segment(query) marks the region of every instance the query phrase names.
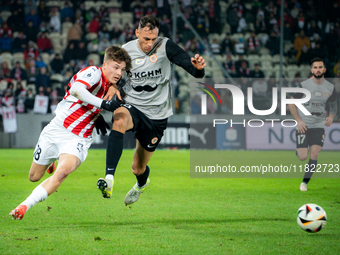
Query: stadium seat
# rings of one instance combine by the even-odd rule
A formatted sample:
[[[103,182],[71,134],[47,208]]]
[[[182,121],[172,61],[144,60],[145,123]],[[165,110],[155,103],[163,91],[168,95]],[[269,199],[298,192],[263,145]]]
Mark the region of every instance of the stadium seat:
[[[96,3],[93,1],[84,1],[85,5],[85,8],[88,12],[89,9],[93,7],[96,8]]]
[[[85,36],[88,41],[90,41],[94,40],[98,38],[98,34],[96,33],[87,33]]]
[[[286,72],[286,76],[289,81],[293,81],[295,77],[296,73],[300,72],[296,69],[288,69]]]
[[[260,61],[262,69],[273,68],[273,66],[271,60],[262,60],[264,61]]]
[[[67,34],[62,34],[60,38],[60,42],[61,48],[59,51],[55,50],[53,51],[59,53],[64,52],[67,46]]]
[[[236,55],[232,55],[231,57],[233,61],[238,61],[238,56]]]
[[[17,37],[18,37],[19,33],[18,31],[14,31],[13,34],[13,39]]]
[[[248,27],[250,31],[255,31],[254,23],[248,23]]]
[[[6,90],[7,86],[7,81],[5,80],[1,80],[0,83],[0,90],[2,91]]]
[[[109,15],[110,20],[111,24],[115,24],[116,23],[120,24],[124,24],[126,23],[122,22],[122,14],[115,12],[111,12]]]
[[[293,70],[298,71],[299,69],[298,65],[291,64],[287,66],[287,71]]]
[[[62,83],[64,78],[63,79],[63,75],[59,74],[52,74],[50,78],[52,85],[52,86],[55,85],[60,85]]]
[[[272,62],[275,63],[280,63],[280,55],[279,54],[275,54],[272,58]],[[285,58],[283,55],[283,63],[285,63]]]
[[[51,8],[51,7],[55,7],[60,8],[61,6],[61,1],[47,1],[46,3],[46,7]]]
[[[100,63],[100,58],[99,54],[93,53],[92,53],[88,55],[87,58],[88,62],[89,60],[93,60],[93,64],[95,65],[99,65]]]
[[[269,38],[268,34],[266,33],[258,33],[260,34],[256,34],[258,35],[256,36],[262,45],[266,45],[266,43]]]
[[[62,31],[61,29],[62,33],[63,34],[67,34],[69,30],[73,25],[73,23],[71,22],[63,22],[62,25]]]
[[[98,11],[102,5],[106,7],[106,1],[97,1],[95,5],[95,7]]]
[[[300,75],[302,79],[304,79],[308,78],[308,77],[310,73],[311,67],[308,65],[301,65],[299,69]]]
[[[286,53],[290,51],[290,50],[294,48],[294,44],[293,43],[289,43],[285,42],[284,45],[284,52]]]
[[[49,34],[48,35],[48,36],[52,43],[54,51],[59,51],[61,47],[61,34],[58,32],[53,32]]]
[[[236,33],[232,35],[231,38],[232,39],[235,41],[239,41],[239,39],[244,39],[244,35],[241,33]]]
[[[210,33],[208,36],[209,43],[211,44],[213,39],[216,38],[220,44],[219,37],[220,39],[220,35],[217,33]]]
[[[269,54],[262,54],[260,57],[260,61],[270,61],[271,63],[272,59],[272,56]]]
[[[260,51],[258,52],[262,55],[266,55],[270,53],[269,49],[265,47],[261,47]]]
[[[128,23],[130,23],[128,24],[133,23],[133,14],[130,12],[123,12],[121,15],[121,23],[123,24]]]
[[[222,64],[224,62],[225,58],[224,56],[215,54],[214,56],[219,63]],[[212,57],[212,60],[216,63],[214,59]]]
[[[253,54],[252,54],[248,56],[249,68],[252,69],[254,68],[254,64],[257,63],[261,62],[260,61],[260,59],[259,55]]]
[[[16,63],[14,62],[19,61],[23,63],[24,61],[24,53],[20,52],[17,52],[13,54],[13,62]]]
[[[13,57],[11,53],[9,52],[3,52],[3,54],[2,52],[0,56],[1,58],[2,59],[11,59],[11,61]]]
[[[8,17],[9,17],[13,14],[11,13],[13,12],[5,10],[0,13],[0,17],[3,21],[3,22],[7,21]]]
[[[244,35],[244,41],[247,42],[248,38],[249,40],[250,35],[249,31],[248,33],[247,31]]]
[[[121,6],[121,3],[116,0],[112,0],[106,3],[106,5],[107,8],[121,8],[122,4]]]
[[[46,65],[49,65],[51,60],[50,55],[49,53],[43,52],[41,53],[40,54],[40,55],[43,61]]]
[[[261,69],[264,73],[266,79],[267,77],[267,79],[270,78],[274,73],[275,75],[275,71],[274,68],[270,66],[271,67],[268,67]]]
[[[227,23],[223,26],[222,33],[224,36],[226,33],[230,33],[231,31],[230,25]]]

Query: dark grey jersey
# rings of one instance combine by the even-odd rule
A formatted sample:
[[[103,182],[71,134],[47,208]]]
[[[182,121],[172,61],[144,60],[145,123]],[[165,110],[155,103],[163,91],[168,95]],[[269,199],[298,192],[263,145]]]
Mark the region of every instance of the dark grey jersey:
[[[124,90],[127,94],[125,101],[135,107],[146,115],[149,119],[163,119],[167,118],[173,114],[172,109],[171,87],[170,82],[173,63],[182,67],[188,72],[197,78],[202,78],[204,75],[204,70],[200,71],[192,66],[189,55],[177,45],[167,38],[158,38],[159,42],[155,44],[155,49],[148,54],[141,51],[138,45],[138,39],[128,42],[122,46],[129,54],[132,60],[132,66],[130,78],[131,82],[129,88],[124,88]]]
[[[324,79],[324,81],[319,85],[314,82],[312,77],[305,81],[301,82],[301,87],[306,89],[310,91],[311,95],[311,99],[307,102],[302,105],[313,115],[304,115],[298,108],[298,113],[301,120],[305,122],[307,128],[324,128],[325,124],[325,109],[327,101],[332,102],[336,101],[336,96],[335,92],[334,85]],[[301,98],[303,94],[301,93],[297,93],[292,96],[295,98]]]

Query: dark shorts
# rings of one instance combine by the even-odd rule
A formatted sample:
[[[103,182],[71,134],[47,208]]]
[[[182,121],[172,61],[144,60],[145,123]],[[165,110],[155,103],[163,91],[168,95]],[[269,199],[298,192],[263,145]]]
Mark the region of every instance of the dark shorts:
[[[128,104],[122,105],[129,111],[132,117],[133,122],[134,126],[130,131],[135,132],[135,137],[140,143],[143,148],[150,152],[154,152],[164,134],[164,131],[167,127],[167,119],[155,120],[150,119],[143,113],[133,106]]]
[[[297,148],[307,148],[313,145],[319,145],[322,147],[324,143],[325,136],[325,132],[324,128],[314,128],[310,129],[306,129],[308,130],[304,133],[300,133],[296,132],[296,144]]]

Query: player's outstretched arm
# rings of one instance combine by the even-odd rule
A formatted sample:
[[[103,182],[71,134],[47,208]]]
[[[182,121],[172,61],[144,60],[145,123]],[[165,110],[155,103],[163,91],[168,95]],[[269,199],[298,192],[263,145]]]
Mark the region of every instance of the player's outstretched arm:
[[[119,107],[120,107],[120,103],[114,100],[108,101],[109,100],[104,100],[100,98],[95,96],[88,91],[85,85],[79,82],[75,82],[71,87],[70,90],[70,94],[82,101],[89,104],[93,105],[99,108],[103,108],[104,109],[112,112]]]
[[[190,57],[187,52],[186,52],[180,47],[175,43],[169,39],[166,43],[166,54],[169,60],[176,65],[181,67],[186,71],[196,78],[203,78],[204,76],[204,68],[206,65],[205,61],[203,57],[196,54],[195,57],[191,58]]]

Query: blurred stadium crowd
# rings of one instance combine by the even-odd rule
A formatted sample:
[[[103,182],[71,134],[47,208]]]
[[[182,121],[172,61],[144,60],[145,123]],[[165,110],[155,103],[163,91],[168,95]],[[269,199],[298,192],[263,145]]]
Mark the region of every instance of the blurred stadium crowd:
[[[134,31],[141,17],[150,14],[157,16],[161,20],[160,35],[172,38],[172,18],[173,0],[127,0],[95,1],[73,0],[66,1],[30,0],[9,0],[0,2],[0,99],[3,106],[15,105],[18,113],[32,112],[35,95],[48,95],[50,105],[56,105],[64,96],[70,78],[78,71],[88,65],[101,65],[104,51],[110,44],[121,45],[135,38]],[[280,1],[258,0],[225,0],[220,1],[182,0],[179,4],[179,9],[190,22],[211,51],[200,42],[181,18],[177,17],[177,29],[175,41],[192,56],[196,53],[203,55],[207,61],[206,78],[225,77],[211,54],[216,58],[243,91],[252,85],[254,93],[254,106],[258,109],[267,109],[270,102],[272,87],[279,87],[280,69]],[[284,31],[283,86],[295,86],[310,75],[310,60],[315,57],[324,58],[327,69],[326,76],[335,86],[340,99],[340,16],[340,0],[319,1],[315,0],[285,0],[284,5]],[[176,67],[173,81],[176,113],[200,113],[200,99],[197,94],[190,103],[189,75],[183,70]],[[217,106],[208,101],[208,113],[232,113],[230,94],[221,91],[221,97],[230,103],[223,107]]]

